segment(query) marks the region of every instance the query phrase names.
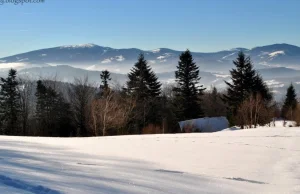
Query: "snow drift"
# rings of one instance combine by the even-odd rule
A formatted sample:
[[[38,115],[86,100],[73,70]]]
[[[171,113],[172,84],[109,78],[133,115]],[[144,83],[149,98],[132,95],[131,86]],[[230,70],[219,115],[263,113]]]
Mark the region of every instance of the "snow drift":
[[[229,127],[229,123],[226,117],[204,117],[206,118],[202,118],[189,120],[179,122],[179,123],[181,130],[181,131],[188,132],[215,132],[220,131]]]
[[[207,193],[216,194],[270,193],[275,194],[287,193],[292,194],[300,193],[300,128],[285,127],[287,128],[262,128],[242,130],[227,132],[157,135],[145,135],[110,137],[74,138],[17,137],[0,136],[0,188],[1,194],[15,193],[56,194],[68,193],[75,194],[89,193],[106,194],[141,194],[145,193],[166,194],[180,194],[184,193],[195,194]]]

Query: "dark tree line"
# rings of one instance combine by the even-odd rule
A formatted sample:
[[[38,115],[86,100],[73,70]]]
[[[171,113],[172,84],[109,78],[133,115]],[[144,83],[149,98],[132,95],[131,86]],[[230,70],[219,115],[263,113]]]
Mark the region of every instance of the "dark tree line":
[[[187,50],[180,55],[178,64],[177,69],[179,69],[175,72],[175,76],[177,85],[174,89],[176,97],[176,104],[178,108],[177,113],[178,111],[178,120],[187,120],[195,118],[203,117],[204,113],[201,104],[201,97],[205,88],[203,88],[203,85],[200,85],[199,82],[201,78],[199,76],[199,68],[193,60],[193,58],[189,50]]]
[[[61,136],[66,137],[74,134],[74,130],[72,121],[72,117],[71,104],[66,101],[61,93],[57,92],[53,87],[46,85],[43,81],[39,80],[37,82],[35,97],[36,95],[36,113],[35,113],[38,129],[41,130],[37,133],[44,136]]]
[[[146,127],[150,124],[154,125],[159,124],[160,120],[159,107],[161,99],[162,100],[160,96],[161,92],[161,83],[159,82],[157,77],[150,67],[145,59],[143,54],[140,54],[137,62],[131,70],[128,76],[129,79],[124,89],[126,92],[126,94],[135,100],[135,106],[130,117],[131,118],[128,124],[128,128],[132,131],[130,132],[140,134],[142,133],[142,129]]]
[[[11,69],[8,74],[8,78],[1,78],[1,82],[0,101],[0,108],[1,124],[1,128],[2,134],[8,135],[19,134],[20,132],[20,119],[18,115],[21,113],[21,106],[19,101],[20,97],[20,93],[19,93],[17,88],[18,84],[17,78],[17,74],[16,70]]]
[[[291,83],[290,85],[287,89],[287,91],[282,108],[281,112],[281,116],[285,119],[293,120],[298,119],[296,120],[300,119],[296,117],[299,117],[299,110],[296,110],[300,108],[296,106],[298,106],[297,95],[293,85]]]
[[[227,82],[227,90],[220,92],[214,87],[210,90],[206,90],[201,83],[201,78],[199,74],[199,68],[193,59],[191,52],[187,50],[180,55],[175,76],[175,85],[167,85],[163,87],[156,75],[149,65],[143,54],[139,55],[136,63],[128,74],[128,80],[124,86],[111,86],[110,72],[106,70],[102,71],[99,77],[101,81],[100,88],[90,83],[87,77],[81,79],[75,78],[73,83],[68,84],[50,80],[39,80],[35,82],[27,79],[18,78],[16,70],[10,69],[7,78],[1,78],[0,103],[0,134],[11,135],[60,136],[60,137],[81,136],[116,135],[158,133],[171,133],[180,132],[178,122],[202,117],[227,116],[232,125],[239,125],[243,127],[262,125],[270,122],[275,105],[272,94],[262,78],[254,68],[250,58],[241,52],[233,62],[236,67],[230,71],[231,80]],[[282,110],[282,115],[292,114],[297,105],[296,95],[292,85],[288,90],[287,98]]]
[[[272,93],[259,74],[253,67],[252,60],[241,51],[238,55],[237,59],[233,61],[235,68],[230,71],[231,76],[231,80],[229,82],[225,81],[228,87],[227,92],[223,97],[228,106],[228,112],[227,116],[231,123],[239,125],[243,128],[245,126],[255,127],[258,125],[264,125],[270,122],[272,115],[268,114],[272,107],[272,102],[273,98]]]

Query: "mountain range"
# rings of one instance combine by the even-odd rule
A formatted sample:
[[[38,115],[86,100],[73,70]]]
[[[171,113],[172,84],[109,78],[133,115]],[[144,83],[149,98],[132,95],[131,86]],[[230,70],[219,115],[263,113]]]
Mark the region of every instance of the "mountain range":
[[[11,67],[18,69],[20,74],[27,74],[36,77],[58,75],[62,81],[70,82],[76,77],[87,73],[92,81],[99,81],[99,71],[106,69],[111,70],[113,79],[121,84],[125,83],[126,77],[125,73],[128,73],[136,61],[139,54],[144,53],[145,57],[162,82],[168,83],[174,81],[174,74],[179,56],[182,51],[178,51],[166,48],[162,48],[151,50],[143,50],[134,48],[122,49],[116,49],[109,47],[105,47],[94,44],[84,44],[80,45],[73,45],[56,47],[37,50],[6,57],[0,58],[0,75],[4,74]],[[202,79],[202,83],[208,87],[213,84],[221,88],[225,87],[223,79],[228,79],[229,70],[234,67],[232,61],[236,58],[239,51],[243,51],[245,54],[250,56],[256,69],[260,72],[266,81],[273,89],[275,93],[282,95],[287,85],[291,82],[295,82],[296,87],[300,81],[300,47],[288,44],[273,44],[250,49],[244,48],[237,48],[221,51],[208,53],[198,52],[192,52],[194,60],[200,68]]]

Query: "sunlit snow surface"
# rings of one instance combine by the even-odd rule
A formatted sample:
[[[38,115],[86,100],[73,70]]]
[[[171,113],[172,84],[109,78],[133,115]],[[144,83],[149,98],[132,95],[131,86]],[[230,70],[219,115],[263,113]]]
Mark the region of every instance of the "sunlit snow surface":
[[[189,194],[194,193],[223,193],[227,194],[240,193],[300,193],[300,128],[263,128],[232,131],[228,130],[221,132],[205,134],[180,134],[108,137],[78,138],[9,137],[0,135],[0,193],[40,193],[44,194],[79,193],[118,193],[122,194],[149,193]]]

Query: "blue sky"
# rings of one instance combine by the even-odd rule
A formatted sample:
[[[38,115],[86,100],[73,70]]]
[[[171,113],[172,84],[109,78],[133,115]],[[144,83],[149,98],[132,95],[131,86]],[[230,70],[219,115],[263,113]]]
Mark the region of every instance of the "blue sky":
[[[0,53],[1,57],[37,49],[64,45],[90,43],[117,48],[139,48],[147,50],[164,47],[180,50],[188,48],[193,51],[209,52],[241,47],[251,48],[257,46],[278,43],[287,43],[300,46],[300,0],[63,0],[45,0],[45,3],[16,5],[8,4],[0,5],[0,16],[2,20],[0,30]]]

